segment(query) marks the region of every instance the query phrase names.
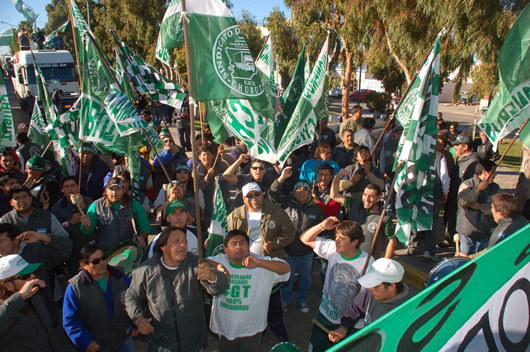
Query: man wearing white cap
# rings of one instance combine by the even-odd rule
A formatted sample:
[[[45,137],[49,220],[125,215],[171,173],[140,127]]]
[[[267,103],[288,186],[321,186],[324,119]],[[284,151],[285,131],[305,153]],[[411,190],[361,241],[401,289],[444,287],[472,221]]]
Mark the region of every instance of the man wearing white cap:
[[[248,234],[250,239],[250,252],[256,256],[260,257],[267,256],[274,258],[286,259],[286,254],[285,247],[291,244],[294,240],[296,233],[293,223],[287,213],[279,206],[264,200],[264,195],[259,185],[253,181],[243,186],[242,190],[244,205],[237,208],[227,217],[227,225],[229,231],[236,229],[244,232]],[[273,288],[269,304],[268,323],[273,333],[283,341],[288,341],[288,334],[283,315],[284,313],[281,292],[281,283]]]
[[[382,258],[375,261],[366,274],[357,280],[366,290],[362,291],[350,304],[346,312],[341,319],[341,326],[329,334],[329,338],[332,342],[336,343],[345,338],[349,330],[353,328],[359,330],[393,310],[409,299],[409,287],[403,282],[404,268],[396,261],[386,258]]]
[[[0,258],[0,311],[0,351],[12,351],[16,350],[25,351],[61,351],[57,338],[48,310],[40,295],[34,295],[41,288],[45,287],[44,281],[35,278],[33,273],[41,264],[37,263],[29,264],[19,255],[8,255]]]

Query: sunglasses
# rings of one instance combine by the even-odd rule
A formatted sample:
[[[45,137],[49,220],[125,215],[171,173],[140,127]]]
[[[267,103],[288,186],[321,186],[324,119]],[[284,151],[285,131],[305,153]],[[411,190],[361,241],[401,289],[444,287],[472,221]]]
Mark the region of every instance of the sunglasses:
[[[87,263],[87,264],[98,265],[100,262],[105,260],[107,258],[104,256],[100,257],[102,258],[97,258]]]
[[[175,172],[178,174],[182,174],[186,173],[187,174],[191,172],[184,170],[179,170]]]
[[[261,166],[257,167],[251,167],[251,169],[255,170],[259,170],[261,171],[266,169],[265,167]]]
[[[246,197],[248,199],[252,199],[252,198],[261,196],[261,192],[258,192],[254,193],[248,193]]]
[[[28,280],[31,276],[32,273],[27,273],[29,274],[18,275],[14,276],[7,281],[23,280],[22,281]]]
[[[164,144],[167,143],[173,142],[171,140],[167,139],[163,141]]]

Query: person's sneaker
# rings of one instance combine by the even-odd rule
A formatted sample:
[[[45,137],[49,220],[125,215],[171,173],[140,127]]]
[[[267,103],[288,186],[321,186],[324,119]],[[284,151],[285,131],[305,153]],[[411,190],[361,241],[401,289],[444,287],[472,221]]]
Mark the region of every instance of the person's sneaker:
[[[438,261],[439,259],[437,255],[435,253],[434,255],[429,252],[430,251],[425,251],[423,254],[423,258],[428,259],[434,261]]]
[[[309,308],[307,304],[308,303],[301,303],[300,305],[300,309],[301,313],[304,313],[305,314],[309,312]]]

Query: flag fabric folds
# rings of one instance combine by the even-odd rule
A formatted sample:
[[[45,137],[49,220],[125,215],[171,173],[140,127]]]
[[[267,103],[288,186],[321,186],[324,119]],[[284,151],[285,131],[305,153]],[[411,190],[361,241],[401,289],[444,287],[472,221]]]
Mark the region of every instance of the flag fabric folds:
[[[156,101],[180,109],[182,105],[185,95],[184,91],[176,84],[171,82],[161,74],[126,45],[117,35],[113,30],[112,32],[117,44],[119,54],[124,68],[131,78],[134,86],[141,94],[148,94]]]
[[[326,90],[328,77],[328,56],[329,36],[321,51],[309,78],[306,83],[300,98],[277,147],[277,158],[281,168],[289,156],[291,152],[305,145],[312,143],[314,138],[316,123],[322,115],[328,114],[325,110],[327,105],[324,101],[329,98]]]
[[[156,51],[156,58],[168,66],[170,66],[170,59],[169,50],[175,48],[181,48],[184,44],[184,33],[182,19],[182,11],[181,0],[172,0],[167,10],[166,11],[160,27],[159,38],[158,36]]]
[[[1,32],[0,33],[0,46],[13,46],[15,45],[15,41],[13,29],[12,27],[9,28]]]
[[[499,55],[499,89],[485,115],[478,125],[488,136],[496,148],[500,140],[518,128],[530,118],[530,50],[530,6],[526,7],[514,23],[504,42]],[[526,146],[530,146],[530,126],[527,124],[520,134],[520,139]]]
[[[301,52],[292,78],[279,101],[283,104],[282,110],[278,117],[278,122],[275,131],[275,147],[277,147],[301,96],[305,86],[305,80],[306,70],[310,70],[306,65],[305,55],[306,47],[305,43]],[[310,73],[309,71],[306,76],[309,77]]]
[[[0,75],[0,143],[2,147],[16,147],[15,135],[13,118],[8,96],[2,73]]]
[[[206,252],[206,257],[213,256],[224,252],[224,239],[228,233],[227,220],[227,212],[222,192],[219,186],[218,181],[219,177],[216,177],[214,198],[213,203],[213,210],[212,217],[209,229],[208,244]]]
[[[33,24],[39,15],[35,13],[33,9],[25,4],[22,0],[12,0],[16,10],[23,15],[30,24]]]
[[[398,221],[396,228],[396,236],[402,243],[406,243],[410,237],[412,231],[430,230],[432,226],[433,215],[433,189],[435,178],[435,167],[437,136],[437,123],[439,84],[440,52],[440,41],[438,37],[430,54],[422,67],[396,115],[405,128],[398,147],[395,169],[398,173],[394,188],[397,194],[396,209]]]
[[[40,110],[38,102],[38,98],[35,98],[36,100],[32,114],[30,124],[30,128],[28,134],[29,139],[34,143],[40,146],[42,149],[46,147],[50,140],[50,136],[46,131],[46,123]]]

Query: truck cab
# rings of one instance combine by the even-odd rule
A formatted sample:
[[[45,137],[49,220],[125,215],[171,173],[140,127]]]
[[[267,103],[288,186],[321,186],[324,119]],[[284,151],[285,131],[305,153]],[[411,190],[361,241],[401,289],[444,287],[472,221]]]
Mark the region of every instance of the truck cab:
[[[63,104],[63,110],[68,110],[77,99],[80,91],[79,87],[78,78],[76,73],[74,60],[70,52],[66,50],[34,50],[33,54],[45,78],[50,96],[56,90],[63,90],[61,97]],[[12,79],[15,91],[21,107],[25,107],[24,100],[27,91],[31,91],[32,95],[37,96],[38,92],[33,57],[31,51],[20,51],[15,54],[13,66],[14,70],[14,76]]]

